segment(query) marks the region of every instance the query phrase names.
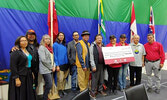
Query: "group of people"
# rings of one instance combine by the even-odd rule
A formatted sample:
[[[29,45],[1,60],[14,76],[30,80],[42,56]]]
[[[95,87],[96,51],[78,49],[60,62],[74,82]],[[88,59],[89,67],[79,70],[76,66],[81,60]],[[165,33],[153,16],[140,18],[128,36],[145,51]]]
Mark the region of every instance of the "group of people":
[[[36,35],[35,31],[31,29],[27,31],[26,36],[19,36],[15,42],[15,45],[12,49],[10,53],[10,65],[11,73],[9,85],[9,100],[36,100],[36,89],[38,85],[38,73],[42,75],[45,83],[43,96],[43,100],[48,100],[48,95],[53,85],[57,87],[58,94],[61,98],[68,93],[65,92],[65,86],[69,73],[71,76],[71,89],[75,94],[78,86],[81,92],[85,90],[90,87],[90,95],[92,98],[96,98],[96,95],[99,93],[104,96],[108,95],[104,91],[105,84],[104,81],[104,70],[106,67],[108,74],[108,81],[107,87],[112,94],[117,95],[117,84],[119,83],[120,92],[127,88],[126,79],[129,67],[130,70],[130,86],[134,86],[141,83],[142,67],[146,66],[146,71],[148,78],[148,92],[153,92],[153,86],[152,79],[151,75],[153,70],[156,81],[155,88],[156,86],[155,92],[159,94],[160,92],[160,72],[165,60],[165,55],[163,50],[163,46],[159,43],[154,41],[154,35],[150,33],[147,36],[148,43],[144,44],[139,43],[140,37],[139,35],[133,35],[133,42],[129,44],[126,43],[126,39],[127,39],[125,34],[120,34],[120,41],[118,44],[116,38],[113,34],[109,37],[110,43],[106,45],[106,47],[126,46],[131,46],[134,55],[135,61],[131,62],[118,63],[107,65],[105,64],[102,49],[105,46],[102,42],[103,38],[102,35],[98,34],[95,37],[95,41],[90,44],[88,41],[90,34],[88,31],[83,31],[81,35],[83,40],[79,40],[79,34],[77,31],[73,32],[73,40],[67,44],[65,40],[65,35],[62,31],[58,33],[57,38],[55,42],[52,47],[51,39],[49,35],[44,35],[41,40],[40,45],[37,42]],[[134,79],[136,76],[136,82]]]

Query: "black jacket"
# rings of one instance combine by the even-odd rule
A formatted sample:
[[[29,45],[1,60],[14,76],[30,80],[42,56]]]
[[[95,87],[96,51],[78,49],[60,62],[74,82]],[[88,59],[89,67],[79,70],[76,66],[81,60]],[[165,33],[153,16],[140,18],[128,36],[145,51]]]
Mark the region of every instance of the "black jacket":
[[[67,47],[68,53],[68,59],[70,63],[71,64],[75,63],[76,59],[76,52],[75,41],[74,40],[70,42],[69,42]]]
[[[27,68],[26,66],[28,62],[27,56],[20,50],[16,50],[18,51],[14,51],[10,53],[10,63],[11,75],[12,79],[19,78],[20,74],[22,76],[26,76],[27,74],[28,69]]]
[[[27,49],[28,52],[32,55],[31,68],[32,72],[34,73],[38,73],[39,69],[39,57],[37,47],[33,46],[35,45],[28,44]]]
[[[96,70],[98,70],[98,67],[97,66],[99,64],[99,52],[98,52],[98,49],[96,43],[94,42],[91,45],[90,47],[90,62],[91,62],[91,68],[96,67]],[[103,45],[102,46],[103,47]],[[103,61],[103,62],[105,62]],[[103,63],[105,65],[104,63]]]

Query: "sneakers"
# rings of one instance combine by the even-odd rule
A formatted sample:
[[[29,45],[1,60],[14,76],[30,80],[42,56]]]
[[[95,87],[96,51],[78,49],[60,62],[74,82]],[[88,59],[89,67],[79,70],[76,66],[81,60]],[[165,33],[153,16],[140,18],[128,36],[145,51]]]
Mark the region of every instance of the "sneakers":
[[[116,89],[115,91],[114,89],[113,94],[116,95],[118,94]]]
[[[147,92],[149,92],[149,93],[153,92],[152,88],[147,88]]]
[[[67,95],[67,94],[63,89],[62,92],[63,95]]]
[[[118,95],[117,90],[112,90],[111,89],[110,94],[115,95],[117,95],[117,93]]]
[[[96,96],[98,93],[98,91],[96,91],[95,94]]]
[[[121,92],[125,91],[123,90],[125,89],[120,89]]]
[[[160,89],[156,89],[155,92],[155,93],[160,94]]]
[[[154,90],[151,88],[147,88],[147,92],[151,93],[154,92],[158,94],[160,94],[160,89],[156,89]]]
[[[62,98],[66,95],[68,94],[63,90],[59,90],[59,96]]]
[[[58,93],[61,99],[62,97],[63,99],[64,94],[63,96],[62,90],[59,90]]]
[[[95,94],[91,92],[90,93],[90,97],[94,99],[96,98]]]
[[[100,91],[100,94],[104,96],[108,95],[103,91]]]
[[[72,93],[76,95],[77,94],[80,92],[76,90],[72,90]]]

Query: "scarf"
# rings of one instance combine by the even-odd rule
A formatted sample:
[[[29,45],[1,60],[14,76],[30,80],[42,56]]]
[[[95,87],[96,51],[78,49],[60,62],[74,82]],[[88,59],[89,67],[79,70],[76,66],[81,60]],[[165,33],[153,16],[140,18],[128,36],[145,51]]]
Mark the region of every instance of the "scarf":
[[[45,45],[45,46],[50,52],[51,53],[53,54],[53,50],[51,46]]]

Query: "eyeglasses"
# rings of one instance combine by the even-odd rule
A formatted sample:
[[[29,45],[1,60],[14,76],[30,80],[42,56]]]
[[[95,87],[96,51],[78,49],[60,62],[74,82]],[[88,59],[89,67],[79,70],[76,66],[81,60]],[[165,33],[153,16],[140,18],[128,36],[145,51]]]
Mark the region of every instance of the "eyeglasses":
[[[29,42],[26,40],[20,40],[20,42]]]
[[[45,38],[45,40],[52,40],[49,38]]]
[[[78,35],[72,35],[75,36],[80,36]]]

